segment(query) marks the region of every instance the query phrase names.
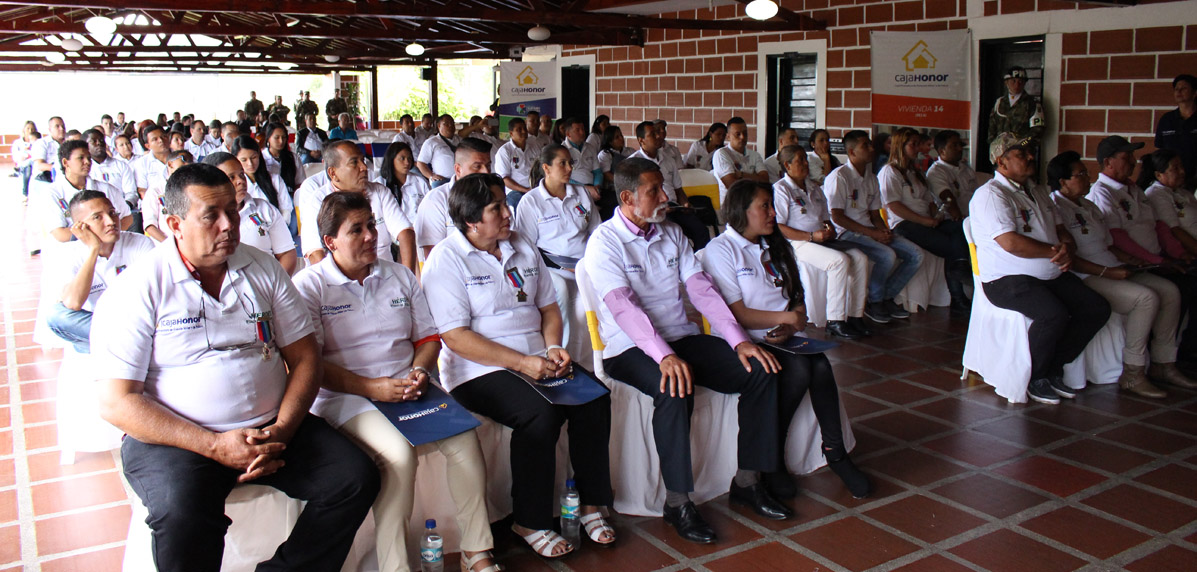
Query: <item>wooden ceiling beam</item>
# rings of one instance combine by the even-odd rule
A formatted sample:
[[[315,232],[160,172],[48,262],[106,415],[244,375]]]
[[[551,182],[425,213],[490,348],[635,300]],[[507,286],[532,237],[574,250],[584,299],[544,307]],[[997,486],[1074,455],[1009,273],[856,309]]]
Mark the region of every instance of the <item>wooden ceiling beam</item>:
[[[239,49],[219,46],[170,46],[148,47],[118,46],[90,46],[76,52],[80,54],[89,53],[114,54],[127,53],[166,54],[165,56],[147,56],[143,58],[132,56],[121,58],[122,61],[135,61],[139,59],[160,59],[166,57],[174,57],[185,59],[203,58],[210,54],[227,53],[237,56],[217,59],[235,59],[239,61],[261,61],[260,58],[244,57],[243,52],[252,52],[267,56],[284,57],[272,61],[300,63],[310,58],[322,60],[325,55],[338,55],[345,59],[378,60],[406,60],[411,58],[403,54],[402,45],[396,45],[390,49],[346,50],[319,50],[296,48],[262,47],[247,47]],[[18,45],[8,45],[0,44],[0,53],[23,53],[38,54],[61,51],[58,46]],[[468,44],[456,44],[460,47]]]
[[[242,0],[25,0],[20,5],[37,5],[50,7],[118,10],[141,9],[185,10],[195,12],[246,12],[266,14],[285,14],[388,18],[395,19],[485,21],[495,22],[576,26],[580,24],[593,28],[649,28],[760,31],[785,31],[826,29],[825,23],[800,14],[800,23],[777,20],[759,21],[749,19],[731,20],[710,20],[663,18],[649,16],[589,12],[581,13],[550,10],[539,11],[484,8],[461,9],[427,4],[418,0],[396,1],[381,3],[281,0],[257,0],[250,4]],[[0,3],[11,4],[16,2],[5,1]]]

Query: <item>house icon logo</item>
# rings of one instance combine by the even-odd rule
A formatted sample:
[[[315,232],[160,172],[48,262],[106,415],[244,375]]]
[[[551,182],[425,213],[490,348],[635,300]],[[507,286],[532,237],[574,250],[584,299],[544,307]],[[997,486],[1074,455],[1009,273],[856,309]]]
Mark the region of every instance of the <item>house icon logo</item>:
[[[518,86],[537,85],[539,79],[536,73],[535,74],[530,66],[526,66],[516,77]]]
[[[905,63],[905,67],[906,71],[911,72],[919,70],[936,69],[937,59],[930,51],[927,45],[924,41],[920,40],[901,58]]]

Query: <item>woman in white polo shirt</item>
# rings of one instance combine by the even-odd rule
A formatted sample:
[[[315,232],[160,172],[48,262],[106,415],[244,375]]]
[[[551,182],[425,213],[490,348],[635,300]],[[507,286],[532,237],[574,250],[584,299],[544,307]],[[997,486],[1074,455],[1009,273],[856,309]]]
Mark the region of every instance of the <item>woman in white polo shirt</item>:
[[[391,402],[419,400],[430,380],[429,370],[435,369],[440,344],[427,303],[414,274],[402,265],[378,257],[377,238],[370,200],[362,193],[334,192],[324,199],[316,222],[328,257],[295,275],[295,284],[312,318],[324,358],[324,381],[311,410],[357,442],[379,465],[383,484],[373,506],[381,571],[411,570],[406,543],[415,494],[415,479],[420,453],[436,448],[446,456],[449,489],[456,505],[466,569],[482,572],[498,572],[490,553],[493,543],[486,506],[486,479],[484,458],[475,432],[471,429],[420,448],[413,447],[369,400]]]
[[[571,155],[562,145],[550,144],[543,149],[531,174],[532,190],[527,193],[521,202],[514,221],[514,229],[523,238],[537,247],[551,262],[549,272],[556,295],[556,300],[563,319],[563,339],[568,347],[574,349],[589,343],[586,330],[573,332],[569,321],[574,314],[576,292],[571,296],[569,281],[575,281],[574,268],[585,252],[587,239],[601,222],[592,199],[583,186],[570,183]]]
[[[449,196],[449,215],[456,228],[432,250],[424,267],[423,284],[438,329],[446,345],[441,373],[442,383],[463,406],[513,429],[511,444],[512,490],[515,530],[541,556],[556,558],[576,549],[553,530],[555,502],[553,498],[556,446],[562,424],[569,422],[569,451],[582,506],[580,521],[591,540],[606,545],[615,541],[614,532],[602,517],[599,508],[613,503],[609,472],[610,399],[607,395],[579,406],[553,405],[509,369],[536,379],[563,376],[575,365],[561,344],[562,320],[550,282],[543,279],[547,269],[537,248],[511,232],[503,182],[497,175],[475,174],[457,180]]]
[[[399,204],[400,209],[409,221],[415,221],[418,207],[422,200],[431,190],[429,183],[418,171],[414,169],[415,161],[412,148],[407,142],[396,141],[389,144],[380,172],[380,182],[386,186]]]
[[[271,175],[280,175],[287,187],[293,190],[298,188],[306,178],[306,171],[290,148],[288,128],[280,123],[270,123],[265,127],[266,139],[266,148],[262,154],[263,161]]]
[[[727,126],[720,122],[715,122],[708,129],[705,136],[693,143],[684,158],[685,168],[695,168],[710,171],[712,167],[712,155],[720,148],[724,146],[727,134]]]
[[[279,211],[265,200],[248,195],[248,186],[241,163],[232,155],[220,150],[205,157],[203,162],[215,166],[228,175],[235,190],[240,217],[240,243],[251,246],[274,256],[289,274],[295,273],[298,260],[295,244]]]
[[[1183,188],[1185,172],[1181,158],[1175,151],[1168,149],[1158,149],[1153,153],[1143,156],[1142,165],[1137,183],[1144,191],[1158,220],[1163,221],[1183,247],[1191,254],[1197,255],[1197,202],[1192,191]]]
[[[284,220],[290,221],[294,210],[292,192],[280,175],[270,173],[262,157],[262,151],[257,142],[250,135],[239,135],[231,144],[230,151],[241,163],[246,176],[250,195],[265,200],[280,211]],[[298,233],[292,232],[293,239]]]
[[[743,179],[731,185],[722,205],[722,213],[728,228],[704,249],[703,268],[714,280],[722,296],[736,318],[755,342],[782,344],[807,327],[802,287],[792,249],[777,227],[777,216],[773,206],[773,191],[767,184]],[[830,363],[824,354],[793,354],[765,345],[777,358],[781,366],[778,388],[780,442],[784,443],[789,431],[789,424],[808,390],[823,440],[822,449],[830,467],[843,481],[854,497],[865,498],[872,490],[868,477],[855,466],[845,449],[838,391]],[[792,498],[797,492],[792,476],[784,469],[762,476],[770,491],[784,498]]]

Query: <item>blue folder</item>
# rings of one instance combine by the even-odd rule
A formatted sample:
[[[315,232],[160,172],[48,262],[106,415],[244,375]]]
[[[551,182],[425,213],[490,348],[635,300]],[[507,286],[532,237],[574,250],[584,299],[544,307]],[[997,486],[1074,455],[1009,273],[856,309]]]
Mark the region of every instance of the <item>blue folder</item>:
[[[526,382],[549,402],[558,405],[580,405],[592,401],[610,392],[607,388],[584,370],[575,366],[570,373],[563,377],[544,380],[535,380],[521,373],[510,370],[509,371]]]
[[[428,383],[421,399],[415,401],[391,402],[371,401],[414,447],[456,435],[480,426],[480,422],[449,395],[434,384]]]
[[[821,340],[797,336],[795,336],[780,344],[775,344],[766,342],[764,345],[784,351],[792,354],[805,355],[822,353],[839,346],[841,344],[835,341]]]

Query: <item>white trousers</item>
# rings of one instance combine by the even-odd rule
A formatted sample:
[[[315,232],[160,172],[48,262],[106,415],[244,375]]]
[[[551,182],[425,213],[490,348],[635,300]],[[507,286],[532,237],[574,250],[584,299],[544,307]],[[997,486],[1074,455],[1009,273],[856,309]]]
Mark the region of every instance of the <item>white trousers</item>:
[[[1123,359],[1123,363],[1134,366],[1148,366],[1147,343],[1151,338],[1150,361],[1157,363],[1172,363],[1176,361],[1178,350],[1177,330],[1180,319],[1181,296],[1176,285],[1167,279],[1145,272],[1140,272],[1125,280],[1117,280],[1091,275],[1083,283],[1108,300],[1113,311],[1127,316],[1125,327],[1126,338]]]
[[[790,241],[797,259],[802,262],[817,267],[827,275],[826,314],[828,321],[843,321],[848,317],[862,317],[867,297],[868,274],[869,268],[867,255],[859,249],[852,248],[841,251],[808,241]]]
[[[376,526],[377,552],[381,572],[411,572],[406,543],[415,494],[414,488],[419,455],[437,449],[446,457],[449,494],[458,508],[456,518],[461,534],[461,550],[473,552],[493,549],[493,544],[486,504],[485,461],[475,432],[471,430],[433,443],[412,447],[380,411],[372,410],[356,416],[339,428],[368,453],[380,468],[381,489],[373,505]]]

